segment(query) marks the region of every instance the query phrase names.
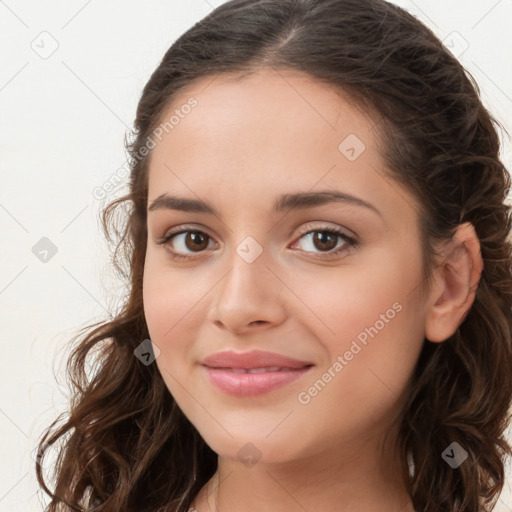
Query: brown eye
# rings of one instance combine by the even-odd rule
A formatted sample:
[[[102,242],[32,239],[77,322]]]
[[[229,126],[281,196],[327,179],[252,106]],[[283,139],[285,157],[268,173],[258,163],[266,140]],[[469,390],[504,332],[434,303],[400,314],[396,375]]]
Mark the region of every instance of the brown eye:
[[[331,250],[335,248],[337,244],[337,240],[339,237],[339,235],[330,232],[322,231],[314,232],[314,236],[312,238],[313,243],[317,249],[323,251],[327,251]]]
[[[348,249],[348,248],[357,246],[356,240],[338,229],[327,227],[321,228],[311,229],[300,237],[299,242],[303,240],[307,242],[305,248],[302,249],[306,252],[319,253],[325,253],[329,256],[333,256]]]
[[[164,246],[170,254],[173,259],[186,259],[192,257],[194,252],[195,253],[199,254],[207,249],[211,238],[208,234],[198,230],[182,230],[182,231],[170,234],[165,236],[157,243]]]
[[[200,232],[196,232],[190,231],[192,232],[187,232],[184,241],[185,247],[193,251],[200,251],[206,249],[208,245],[208,241],[209,237],[205,234]]]

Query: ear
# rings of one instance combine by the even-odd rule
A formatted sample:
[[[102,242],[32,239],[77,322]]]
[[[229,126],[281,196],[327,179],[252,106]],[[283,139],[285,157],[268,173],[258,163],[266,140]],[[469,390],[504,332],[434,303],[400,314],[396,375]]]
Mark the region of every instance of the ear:
[[[467,222],[460,225],[444,251],[439,265],[434,271],[434,283],[432,287],[426,319],[425,334],[426,339],[432,342],[442,342],[454,334],[473,304],[476,292],[483,268],[483,264],[478,237],[471,223]]]

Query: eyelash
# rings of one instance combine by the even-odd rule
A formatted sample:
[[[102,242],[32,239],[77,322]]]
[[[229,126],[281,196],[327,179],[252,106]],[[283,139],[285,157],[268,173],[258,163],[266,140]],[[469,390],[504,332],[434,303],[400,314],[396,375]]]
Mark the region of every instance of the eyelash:
[[[310,229],[299,236],[298,240],[312,233],[327,233],[336,235],[344,240],[345,244],[331,252],[319,253],[322,254],[326,254],[330,257],[333,257],[346,250],[351,247],[356,249],[358,246],[358,241],[354,238],[349,236],[341,230],[328,226],[323,227],[318,227],[314,229]],[[167,245],[175,236],[186,233],[198,233],[206,236],[210,239],[212,238],[208,234],[201,230],[188,226],[184,226],[178,231],[169,233],[160,238],[155,242],[159,245]],[[184,255],[172,250],[168,247],[166,248],[171,258],[175,260],[187,260],[195,258],[191,255]]]

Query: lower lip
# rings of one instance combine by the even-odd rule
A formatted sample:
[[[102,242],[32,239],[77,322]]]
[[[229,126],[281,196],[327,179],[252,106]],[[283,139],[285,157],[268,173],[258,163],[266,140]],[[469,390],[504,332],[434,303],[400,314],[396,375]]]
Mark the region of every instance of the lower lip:
[[[270,372],[254,373],[236,373],[226,369],[218,369],[205,367],[210,381],[223,392],[230,395],[240,397],[247,397],[259,395],[280,388],[297,380],[308,372],[313,367],[311,366],[301,368]]]

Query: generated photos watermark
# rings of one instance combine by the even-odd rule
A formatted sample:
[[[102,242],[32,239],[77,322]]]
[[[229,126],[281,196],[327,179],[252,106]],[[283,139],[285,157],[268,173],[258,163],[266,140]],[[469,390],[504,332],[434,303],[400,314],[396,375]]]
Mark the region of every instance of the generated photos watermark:
[[[298,400],[300,404],[305,405],[309,404],[313,398],[317,396],[349,363],[358,354],[368,345],[369,338],[374,339],[395,317],[403,308],[402,304],[397,301],[383,313],[379,317],[372,326],[366,328],[360,332],[352,342],[350,348],[342,355],[338,355],[336,359],[330,367],[322,374],[321,378],[317,379],[309,388],[298,393]]]

